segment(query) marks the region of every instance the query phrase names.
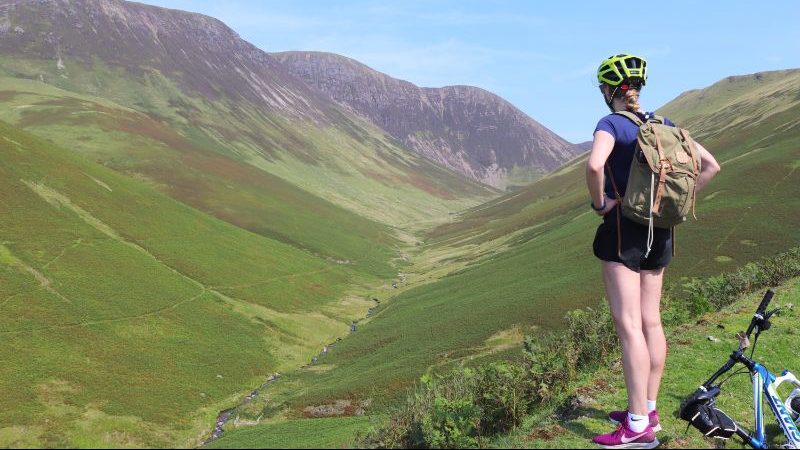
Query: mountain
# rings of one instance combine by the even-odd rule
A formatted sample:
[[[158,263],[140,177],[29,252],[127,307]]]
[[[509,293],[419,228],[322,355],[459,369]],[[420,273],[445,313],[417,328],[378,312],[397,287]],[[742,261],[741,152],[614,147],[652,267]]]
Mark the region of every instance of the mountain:
[[[180,198],[204,210],[237,209],[231,205],[201,205],[220,185],[241,183],[241,179],[233,174],[239,170],[265,172],[335,204],[388,225],[439,217],[494,196],[494,192],[416,156],[375,126],[351,114],[289,74],[274,58],[243,40],[223,23],[206,16],[116,0],[28,0],[5,5],[0,11],[0,72],[17,79],[37,80],[71,93],[101,98],[142,114],[136,120],[150,120],[149,124],[114,125],[116,133],[143,134],[179,152],[190,147],[207,152],[236,167],[226,169],[228,175],[207,189],[194,185],[190,194]],[[158,167],[142,167],[140,159],[127,157],[123,168],[118,155],[101,155],[103,162],[154,181],[177,193],[193,180],[177,181],[192,165],[179,164],[170,172],[162,168],[175,165],[161,160]],[[69,116],[55,113],[62,105],[38,104],[37,108],[49,107],[51,114],[24,111],[35,118],[20,124],[42,128],[51,125],[52,137],[60,142],[70,138],[60,128]],[[93,109],[77,113],[86,121],[107,119],[102,115],[92,120]],[[164,130],[153,130],[161,125],[178,134],[167,137]],[[87,147],[85,140],[70,142],[79,148]],[[155,158],[168,158],[170,151]],[[124,137],[122,147],[131,139]],[[194,173],[192,179],[205,176]]]
[[[499,188],[527,183],[539,176],[555,169],[582,151],[555,134],[500,97],[479,88],[466,86],[452,86],[441,88],[422,88],[374,70],[354,60],[336,54],[312,52],[286,52],[271,54],[285,64],[288,71],[352,111],[370,120],[393,136],[428,159],[460,172],[474,179]]]
[[[397,405],[423,373],[514,356],[523,336],[562,329],[567,311],[597,305],[604,297],[600,267],[590,248],[600,219],[589,209],[585,181],[586,154],[524,188],[463,212],[453,222],[439,226],[425,234],[423,251],[405,271],[406,281],[387,306],[312,369],[292,374],[269,391],[271,404],[254,403],[236,410],[244,418],[270,416],[270,411],[289,410],[283,416],[299,420],[307,410],[346,399],[351,402],[370,400],[375,418]],[[683,94],[658,111],[684,126],[717,157],[723,170],[698,197],[697,218],[676,229],[677,254],[665,276],[669,294],[681,293],[682,286],[694,277],[715,276],[800,245],[800,199],[797,195],[800,176],[800,70],[753,74],[725,79],[708,88]],[[261,436],[265,445],[270,442],[265,429]],[[253,440],[258,433],[252,430],[247,436]],[[309,433],[314,421],[305,424]],[[672,294],[665,301],[676,301]]]

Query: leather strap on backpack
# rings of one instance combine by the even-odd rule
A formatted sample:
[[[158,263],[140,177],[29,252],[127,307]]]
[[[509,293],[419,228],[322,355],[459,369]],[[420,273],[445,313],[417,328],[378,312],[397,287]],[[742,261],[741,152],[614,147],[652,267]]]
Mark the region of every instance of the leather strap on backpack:
[[[652,208],[657,215],[660,208],[660,203],[665,189],[667,169],[667,165],[670,163],[665,154],[662,147],[661,141],[654,127],[651,123],[650,128],[655,137],[657,150],[659,155],[659,159],[660,165],[658,186]]]
[[[676,243],[675,232],[675,228],[674,225],[671,229],[672,243],[672,256],[675,257],[676,255]]]
[[[617,228],[617,243],[618,257],[622,260],[621,250],[622,246],[621,233],[621,215],[622,199],[619,193],[613,174],[610,164],[606,162],[605,166],[615,194],[617,200],[617,204],[615,208],[616,212]]]

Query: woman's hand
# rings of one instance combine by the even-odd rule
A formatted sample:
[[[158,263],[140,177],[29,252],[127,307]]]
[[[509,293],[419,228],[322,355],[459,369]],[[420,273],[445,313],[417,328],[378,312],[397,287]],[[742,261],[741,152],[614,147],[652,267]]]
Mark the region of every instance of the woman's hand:
[[[600,216],[604,216],[610,212],[617,206],[618,202],[618,200],[614,198],[611,198],[606,196],[605,199],[605,207],[604,209],[599,211],[594,211]]]
[[[617,199],[608,197],[606,196],[604,200],[607,206],[599,211],[595,210],[594,212],[596,212],[598,216],[604,216],[614,210],[618,203]],[[594,206],[594,203],[591,204]]]

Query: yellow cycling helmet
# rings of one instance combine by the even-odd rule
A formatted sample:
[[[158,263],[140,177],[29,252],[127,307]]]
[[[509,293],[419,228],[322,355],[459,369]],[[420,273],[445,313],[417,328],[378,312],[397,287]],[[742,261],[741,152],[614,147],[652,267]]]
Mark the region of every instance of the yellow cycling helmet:
[[[601,63],[598,69],[598,81],[616,87],[625,84],[631,84],[637,87],[645,86],[647,78],[647,63],[645,59],[640,57],[628,54],[618,54],[608,58]]]

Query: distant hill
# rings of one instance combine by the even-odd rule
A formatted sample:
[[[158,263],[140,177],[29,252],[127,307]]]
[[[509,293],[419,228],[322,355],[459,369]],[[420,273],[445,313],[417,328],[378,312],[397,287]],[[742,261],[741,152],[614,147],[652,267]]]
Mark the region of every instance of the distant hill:
[[[460,172],[474,179],[496,187],[503,187],[524,184],[558,167],[582,151],[543,126],[500,97],[482,89],[466,86],[450,86],[442,88],[422,88],[379,72],[349,58],[329,53],[309,52],[287,52],[271,54],[285,64],[288,71],[354,112],[367,118],[403,143],[428,159]]]

